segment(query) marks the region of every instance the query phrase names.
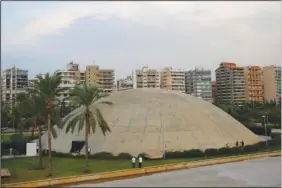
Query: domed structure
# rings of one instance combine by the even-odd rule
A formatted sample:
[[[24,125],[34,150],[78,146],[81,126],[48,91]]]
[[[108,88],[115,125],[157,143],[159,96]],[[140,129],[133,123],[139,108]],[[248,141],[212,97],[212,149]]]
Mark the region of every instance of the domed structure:
[[[111,128],[112,132],[104,136],[97,127],[96,133],[89,136],[89,146],[91,149],[91,153],[105,152],[109,152],[115,155],[122,153],[129,153],[136,156],[141,153],[145,153],[152,157],[161,157],[164,151],[180,151],[194,149],[221,148],[227,145],[232,146],[238,141],[244,141],[245,145],[252,144],[259,142],[259,138],[228,114],[215,106],[201,99],[182,93],[160,89],[134,89],[117,92],[102,100],[112,101],[113,105],[99,104],[100,108]],[[52,140],[52,150],[69,153],[72,141],[79,140],[84,140],[84,131],[66,134],[64,130],[57,129],[58,138]],[[43,148],[47,148],[47,134],[42,137]],[[76,113],[83,108],[79,108],[71,113]]]

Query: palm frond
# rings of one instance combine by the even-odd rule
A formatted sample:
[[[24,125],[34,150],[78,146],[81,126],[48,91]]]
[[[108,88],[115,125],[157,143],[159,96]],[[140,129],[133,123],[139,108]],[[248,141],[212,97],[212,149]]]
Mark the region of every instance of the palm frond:
[[[94,134],[96,130],[96,125],[97,125],[96,121],[95,116],[92,112],[90,112],[89,121],[90,126],[88,127],[91,127],[92,133]],[[89,133],[90,135],[90,132]]]
[[[101,109],[96,108],[95,110],[95,114],[100,128],[101,129],[103,134],[105,135],[107,132],[111,132],[111,130],[108,124],[105,120],[100,110]]]

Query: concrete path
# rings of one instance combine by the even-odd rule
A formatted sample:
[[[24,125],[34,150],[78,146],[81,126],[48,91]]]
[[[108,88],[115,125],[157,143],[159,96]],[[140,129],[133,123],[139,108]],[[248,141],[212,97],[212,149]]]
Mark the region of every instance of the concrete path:
[[[84,184],[73,186],[74,187],[132,187],[155,187],[159,186],[168,187],[187,187],[191,186],[196,187],[242,187],[252,187],[256,186],[267,187],[281,187],[281,157],[277,157],[273,158],[268,158],[245,161],[233,163],[210,166],[184,170],[164,173],[151,175],[152,176],[145,176],[137,178],[124,180],[120,180],[96,184]]]

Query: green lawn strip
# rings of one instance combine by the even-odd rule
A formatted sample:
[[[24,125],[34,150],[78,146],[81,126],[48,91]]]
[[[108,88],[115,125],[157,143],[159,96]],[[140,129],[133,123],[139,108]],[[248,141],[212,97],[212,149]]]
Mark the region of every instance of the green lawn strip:
[[[2,168],[7,168],[12,173],[12,177],[8,179],[2,179],[3,184],[20,182],[31,181],[37,180],[46,179],[47,172],[47,168],[43,170],[38,170],[34,169],[38,166],[39,158],[37,157],[30,157],[28,158],[19,158],[6,160],[2,160]],[[64,177],[76,175],[82,175],[84,168],[84,158],[65,158],[53,157],[53,170],[54,178],[60,177]],[[109,160],[89,159],[89,168],[93,174],[94,173],[107,172],[126,169],[131,169],[131,160]],[[207,157],[187,158],[172,159],[160,160],[145,160],[143,166],[147,167],[168,164],[172,164],[184,162],[189,162],[207,159],[213,159],[217,158],[235,156],[255,153],[259,153],[257,152],[245,152],[240,154],[234,155],[224,155]],[[281,146],[272,146],[265,150],[260,150],[259,152],[274,151],[281,150]],[[48,163],[46,156],[43,159],[46,168]]]
[[[45,179],[47,174],[48,169],[40,170],[35,170],[35,167],[37,167],[39,159],[38,157],[31,157],[29,158],[22,158],[6,160],[2,160],[2,168],[7,168],[11,173],[13,177],[9,179],[2,179],[2,183],[6,184],[7,183],[12,183]],[[84,168],[84,159],[72,158],[53,158],[53,171],[54,177],[63,177],[77,175],[82,175]],[[107,160],[89,159],[89,168],[91,171],[91,173],[107,172],[125,169],[131,169],[131,160]],[[179,159],[157,160],[152,160],[144,161],[144,167],[154,166],[158,165],[171,164],[183,162],[187,162],[192,161],[204,159],[205,158],[196,158]],[[44,157],[44,165],[47,166],[48,162],[46,157]]]
[[[12,136],[16,134],[20,134],[18,133],[3,133],[5,134],[1,134],[1,140],[5,141],[3,142],[11,141]],[[31,135],[31,132],[23,132],[23,136],[27,141]],[[36,136],[36,133],[35,134]]]

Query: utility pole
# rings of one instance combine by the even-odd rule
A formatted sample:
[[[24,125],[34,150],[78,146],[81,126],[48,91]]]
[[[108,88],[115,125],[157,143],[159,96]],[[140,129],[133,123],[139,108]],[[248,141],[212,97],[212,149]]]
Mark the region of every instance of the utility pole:
[[[267,112],[266,114],[261,117],[263,117],[263,121],[265,129],[265,138],[266,136],[267,137],[267,133],[266,122],[268,121],[268,117],[266,116],[268,116]],[[268,148],[268,143],[267,138],[266,139],[266,144]],[[266,119],[267,119],[267,120],[266,121]]]

